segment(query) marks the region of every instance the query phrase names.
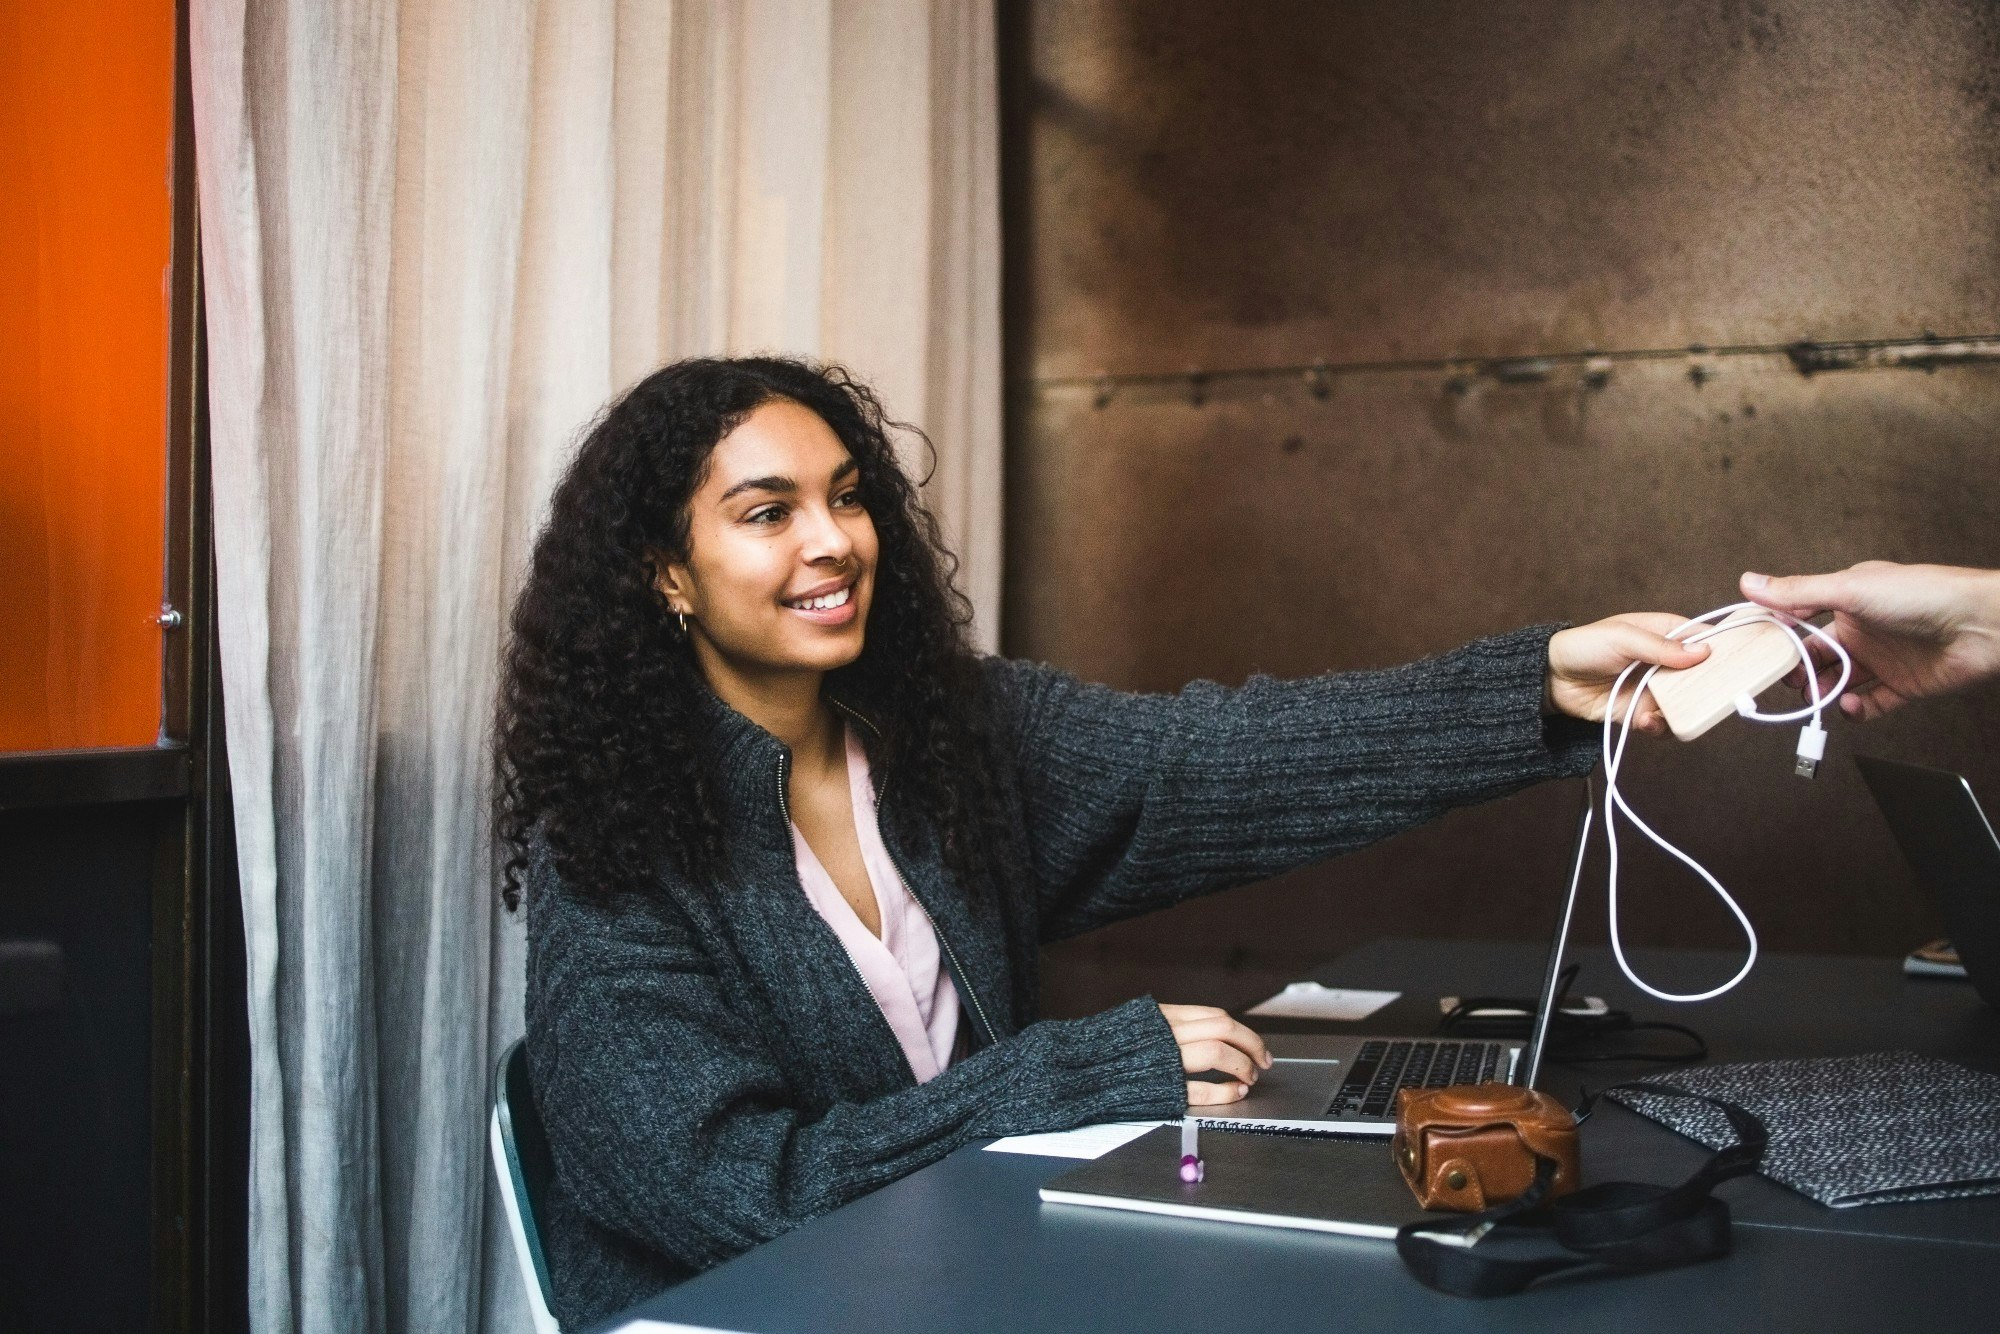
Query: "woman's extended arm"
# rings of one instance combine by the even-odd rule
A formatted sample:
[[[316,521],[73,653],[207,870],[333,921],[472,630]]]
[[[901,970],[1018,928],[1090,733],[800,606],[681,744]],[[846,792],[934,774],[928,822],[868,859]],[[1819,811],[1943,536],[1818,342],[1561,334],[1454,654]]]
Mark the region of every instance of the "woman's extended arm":
[[[1046,667],[993,659],[987,673],[1022,794],[1045,939],[1056,939],[1220,888],[1280,873],[1367,844],[1460,806],[1498,797],[1543,779],[1584,774],[1595,761],[1596,729],[1548,712],[1601,716],[1605,669],[1651,654],[1683,667],[1701,658],[1659,638],[1679,618],[1639,615],[1566,631],[1552,673],[1550,625],[1496,636],[1409,666],[1288,681],[1257,678],[1234,690],[1201,680],[1172,695],[1130,694],[1088,684]]]
[[[1147,998],[1080,1020],[1039,1023],[952,1066],[929,1082],[871,1099],[811,1109],[797,1105],[761,1034],[727,1003],[724,986],[685,920],[663,894],[605,907],[581,901],[540,871],[530,873],[529,1051],[535,1091],[564,1189],[592,1222],[693,1268],[705,1267],[921,1167],[975,1138],[1180,1113],[1186,1096],[1178,1049],[1159,1007]]]

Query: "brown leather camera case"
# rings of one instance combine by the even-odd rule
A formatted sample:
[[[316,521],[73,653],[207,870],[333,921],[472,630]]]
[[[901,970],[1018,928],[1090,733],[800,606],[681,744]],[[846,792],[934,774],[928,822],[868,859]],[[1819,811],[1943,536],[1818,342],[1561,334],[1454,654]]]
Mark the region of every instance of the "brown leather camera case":
[[[1431,1089],[1402,1089],[1397,1096],[1397,1127],[1391,1146],[1398,1166],[1423,1208],[1471,1213],[1516,1199],[1532,1185],[1537,1171],[1536,1154],[1558,1163],[1550,1198],[1573,1191],[1578,1183],[1577,1126],[1570,1111],[1550,1095],[1511,1085],[1490,1083]]]

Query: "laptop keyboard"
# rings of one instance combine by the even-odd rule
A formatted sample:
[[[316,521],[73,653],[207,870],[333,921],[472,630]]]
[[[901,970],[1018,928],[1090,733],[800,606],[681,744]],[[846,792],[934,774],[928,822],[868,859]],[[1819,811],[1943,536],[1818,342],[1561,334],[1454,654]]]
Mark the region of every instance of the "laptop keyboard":
[[[1365,1042],[1326,1113],[1331,1118],[1392,1115],[1396,1090],[1400,1088],[1430,1088],[1487,1082],[1505,1073],[1506,1046],[1500,1043],[1411,1040],[1398,1041],[1374,1040]]]

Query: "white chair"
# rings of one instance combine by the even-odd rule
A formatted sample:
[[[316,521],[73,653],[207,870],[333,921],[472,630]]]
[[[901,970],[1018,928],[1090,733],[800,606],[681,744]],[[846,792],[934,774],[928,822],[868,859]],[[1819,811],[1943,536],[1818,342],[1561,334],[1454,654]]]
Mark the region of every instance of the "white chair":
[[[551,1285],[538,1222],[553,1172],[546,1136],[532,1098],[524,1043],[517,1039],[500,1058],[490,1129],[491,1147],[502,1199],[537,1334],[559,1334],[559,1326],[550,1309]]]

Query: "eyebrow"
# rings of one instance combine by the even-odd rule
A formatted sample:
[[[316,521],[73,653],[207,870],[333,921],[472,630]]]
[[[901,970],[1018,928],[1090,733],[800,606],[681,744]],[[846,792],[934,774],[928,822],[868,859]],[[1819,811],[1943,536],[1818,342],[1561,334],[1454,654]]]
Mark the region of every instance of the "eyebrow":
[[[779,474],[761,477],[746,479],[731,486],[719,497],[719,502],[725,502],[740,493],[751,490],[759,490],[782,494],[795,493],[799,487],[794,479]],[[859,471],[855,459],[848,457],[829,477],[829,486]]]

